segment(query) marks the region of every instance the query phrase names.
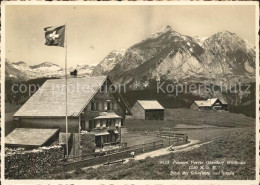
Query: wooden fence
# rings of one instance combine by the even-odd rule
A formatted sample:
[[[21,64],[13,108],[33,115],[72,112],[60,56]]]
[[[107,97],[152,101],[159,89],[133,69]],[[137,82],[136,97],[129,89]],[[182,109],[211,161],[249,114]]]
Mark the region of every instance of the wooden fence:
[[[136,155],[137,154],[155,150],[163,147],[172,146],[172,145],[176,146],[184,144],[188,142],[188,137],[186,134],[178,133],[160,132],[142,132],[141,134],[149,135],[169,139],[168,143],[163,141],[164,140],[160,140],[153,142],[126,147],[122,147],[117,149],[106,151],[101,152],[103,153],[95,153],[88,155],[81,156],[63,159],[62,162],[63,167],[65,171],[71,171],[76,169],[77,168],[89,167],[91,166],[103,164],[109,164],[114,161],[121,160],[132,157],[130,153],[134,151]],[[102,155],[97,155],[100,154]]]
[[[175,127],[169,127],[165,128],[157,127],[144,127],[140,126],[142,127],[136,127],[129,129],[128,130],[128,131],[133,132],[145,132],[145,131],[149,132],[153,132],[168,131],[180,131],[195,130],[203,129],[204,128],[198,127],[185,127],[187,128],[183,127],[185,128],[179,127],[181,128]],[[232,125],[231,127],[233,127]]]
[[[116,152],[112,153],[108,153],[102,156],[98,156],[84,159],[85,156],[74,157],[75,161],[76,159],[78,161],[69,162],[66,160],[61,160],[63,161],[62,163],[64,171],[71,171],[77,169],[75,168],[80,168],[92,166],[96,165],[103,164],[113,161],[132,157],[130,153],[134,151],[136,155],[137,154],[143,153],[148,151],[152,151],[163,147],[164,145],[163,140],[159,140],[154,142],[142,144],[140,145],[136,145],[129,147],[123,149],[123,150]]]
[[[172,145],[176,146],[184,144],[188,142],[188,137],[186,134],[178,133],[160,132],[162,131],[158,132],[142,132],[141,134],[152,136],[164,138],[168,138],[169,140],[168,145],[166,144],[168,143],[164,143],[165,146],[170,146]]]

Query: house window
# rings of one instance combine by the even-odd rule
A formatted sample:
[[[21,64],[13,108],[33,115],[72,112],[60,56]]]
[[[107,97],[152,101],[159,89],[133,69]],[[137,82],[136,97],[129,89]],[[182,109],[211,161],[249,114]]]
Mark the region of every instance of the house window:
[[[109,120],[108,118],[107,124],[108,122],[107,126],[108,125],[107,127],[111,127],[112,125],[112,120]]]
[[[98,111],[98,102],[91,102],[91,111]]]
[[[97,128],[97,120],[94,120],[94,128]]]
[[[86,130],[85,121],[86,120],[81,120],[80,124],[81,126],[81,130]]]
[[[107,110],[112,110],[112,104],[113,103],[109,102],[107,104]]]
[[[93,102],[91,102],[91,110],[94,111],[95,109],[95,103]]]
[[[94,128],[95,128],[94,122],[95,121],[91,120],[89,122],[89,128],[90,130]]]
[[[106,85],[104,83],[101,87],[100,92],[103,93],[104,93],[106,89]]]
[[[114,110],[114,102],[108,102],[107,105],[107,110]]]

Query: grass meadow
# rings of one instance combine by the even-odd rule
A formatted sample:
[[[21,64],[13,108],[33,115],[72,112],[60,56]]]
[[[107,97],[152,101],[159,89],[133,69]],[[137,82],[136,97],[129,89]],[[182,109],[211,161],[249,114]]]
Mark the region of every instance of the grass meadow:
[[[164,179],[214,179],[229,180],[227,179],[238,180],[253,180],[255,177],[255,131],[253,128],[236,129],[232,129],[233,133],[227,132],[221,132],[217,134],[221,137],[215,138],[213,142],[203,145],[190,151],[186,151],[178,153],[172,153],[170,154],[152,158],[149,157],[143,160],[131,160],[130,162],[123,164],[119,164],[108,166],[101,166],[97,168],[90,168],[85,171],[81,169],[80,173],[77,171],[71,174],[67,174],[66,178],[73,179],[106,179],[110,180],[123,179],[133,180],[144,179],[151,179],[155,180]],[[235,165],[231,165],[224,162],[223,165],[217,165],[217,169],[213,169],[213,165],[207,165],[211,169],[206,170],[214,175],[201,175],[191,172],[200,172],[200,169],[189,169],[189,165],[179,165],[171,163],[174,161],[186,161],[191,162],[191,160],[198,161],[202,161],[206,163],[206,161],[236,161],[243,162],[246,164]],[[177,175],[173,172],[179,172],[188,171],[190,174],[182,175]],[[162,163],[162,161],[169,161],[169,164]],[[220,174],[216,173],[220,171]],[[235,174],[231,174],[232,171]]]
[[[225,112],[201,111],[186,109],[165,109],[165,120],[161,121],[135,120],[127,119],[125,125],[128,131],[122,137],[122,142],[127,142],[129,146],[153,142],[160,140],[168,141],[168,139],[154,136],[141,135],[137,132],[133,132],[134,129],[138,129],[150,131],[155,131],[162,130],[169,133],[174,132],[187,134],[189,139],[198,140],[202,142],[211,142],[189,151],[185,151],[159,156],[153,158],[149,157],[143,160],[131,160],[127,163],[123,164],[117,164],[109,166],[102,166],[95,168],[90,168],[86,170],[79,169],[72,173],[61,173],[57,178],[68,179],[105,179],[109,180],[122,179],[174,179],[221,179],[246,180],[255,178],[255,119],[241,114]],[[189,169],[189,165],[182,165],[172,164],[173,160],[178,161],[189,161],[193,160],[206,162],[207,161],[244,161],[245,165],[230,165],[225,163],[216,169],[212,169],[212,165],[209,165],[210,169],[206,170],[214,174],[209,176],[205,175],[191,174],[191,172],[200,172],[200,169]],[[15,128],[12,116],[19,108],[19,106],[11,106],[6,108],[5,119],[5,134],[9,133]],[[185,175],[179,175],[178,172],[188,171],[189,173]],[[226,174],[223,172],[231,172],[235,175]],[[162,161],[170,161],[169,164],[162,163]]]
[[[133,137],[125,138],[132,144],[138,144],[142,141],[147,142],[157,139],[149,136],[140,136],[132,130],[140,128],[144,130],[151,131],[163,130],[163,128],[167,128],[165,132],[171,132],[184,133],[188,135],[189,139],[199,140],[202,142],[210,142],[199,147],[189,151],[178,152],[152,158],[150,157],[143,160],[131,160],[127,163],[108,166],[101,166],[97,168],[92,168],[85,170],[80,170],[66,176],[66,178],[77,179],[106,179],[110,180],[123,179],[154,179],[191,179],[226,180],[230,179],[235,180],[242,180],[255,179],[255,119],[240,114],[224,112],[200,111],[185,109],[165,109],[165,121],[126,120],[126,127],[128,130],[128,135]],[[190,165],[179,165],[171,163],[174,161],[186,161],[190,164],[191,160],[205,162],[208,161],[224,161],[223,165],[205,165],[198,166],[198,169],[189,169]],[[227,164],[227,161],[236,161],[246,163],[235,165]],[[209,172],[212,175],[199,175],[201,171]],[[204,168],[208,167],[209,169],[200,170],[201,166]],[[162,161],[169,161],[169,164],[162,163]],[[188,173],[184,175],[181,173],[186,170]],[[180,124],[182,129],[177,130],[173,128],[180,128]]]

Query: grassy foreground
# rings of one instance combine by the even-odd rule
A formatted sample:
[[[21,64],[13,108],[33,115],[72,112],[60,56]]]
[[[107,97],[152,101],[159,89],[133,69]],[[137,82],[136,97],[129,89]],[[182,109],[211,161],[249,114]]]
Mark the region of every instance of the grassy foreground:
[[[67,174],[65,178],[74,179],[224,179],[234,179],[246,180],[248,179],[253,180],[255,177],[255,132],[253,128],[247,128],[233,132],[233,134],[227,133],[221,137],[216,139],[212,142],[201,146],[192,150],[178,153],[172,153],[167,155],[151,158],[149,157],[143,160],[133,160],[125,164],[118,164],[110,166],[101,166],[97,168],[92,168],[85,170],[77,170],[72,174]],[[223,165],[212,165],[208,165],[209,169],[205,169],[207,165],[199,165],[197,166],[204,166],[204,170],[198,169],[188,169],[192,160],[195,161],[201,161],[205,163],[208,161],[224,161]],[[180,164],[173,164],[173,161],[179,161],[177,162],[186,161],[190,163],[186,165]],[[246,163],[244,164],[227,164],[227,161],[236,161]],[[202,171],[210,172],[212,175],[198,175]],[[177,175],[178,172],[188,171],[190,174],[182,175]],[[192,171],[197,173],[191,174]],[[170,164],[166,164],[168,160]],[[213,166],[217,167],[213,170]]]
[[[255,118],[248,117],[242,114],[232,113],[225,111],[221,112],[213,111],[202,111],[187,109],[180,108],[176,109],[165,109],[165,113],[164,120],[140,120],[126,119],[126,126],[130,132],[135,129],[141,128],[149,130],[158,130],[164,128],[172,129],[178,127],[198,127],[202,126],[215,127],[255,127]]]

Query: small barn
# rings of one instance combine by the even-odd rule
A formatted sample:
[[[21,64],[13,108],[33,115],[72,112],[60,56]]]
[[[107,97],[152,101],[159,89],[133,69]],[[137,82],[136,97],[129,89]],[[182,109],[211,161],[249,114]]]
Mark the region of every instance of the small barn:
[[[197,101],[193,101],[193,103],[192,103],[190,108],[192,109],[203,110],[223,110],[227,111],[228,104],[223,100],[221,100],[218,98],[212,98],[210,99]]]
[[[152,120],[164,120],[164,109],[160,103],[156,100],[137,100],[137,101],[134,105],[131,110],[132,114],[132,119]]]

